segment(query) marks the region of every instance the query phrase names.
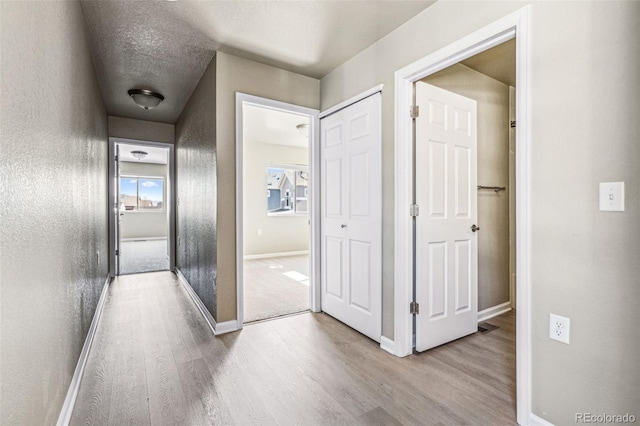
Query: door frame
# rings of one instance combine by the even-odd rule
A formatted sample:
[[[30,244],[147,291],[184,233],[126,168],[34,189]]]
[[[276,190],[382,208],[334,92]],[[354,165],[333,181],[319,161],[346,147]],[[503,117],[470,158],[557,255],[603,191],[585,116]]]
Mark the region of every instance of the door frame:
[[[238,327],[241,328],[244,322],[243,238],[243,135],[244,131],[243,120],[243,105],[250,105],[295,114],[309,119],[310,126],[309,133],[309,163],[308,168],[311,179],[309,200],[309,211],[310,231],[309,250],[310,260],[309,307],[312,312],[320,312],[320,255],[320,216],[319,145],[319,111],[314,109],[238,92],[236,92],[236,236],[236,277],[237,319]]]
[[[414,201],[413,145],[414,125],[409,112],[413,102],[413,86],[416,81],[516,37],[516,138],[518,145],[516,152],[516,244],[517,256],[516,263],[517,279],[516,342],[517,422],[524,425],[529,424],[532,418],[531,403],[531,253],[531,152],[532,146],[531,123],[531,63],[530,6],[527,6],[458,40],[395,72],[395,169],[394,310],[394,353],[398,356],[406,356],[412,353],[414,344],[413,317],[409,312],[409,305],[413,300],[415,262],[414,257],[414,235],[413,218],[410,214],[410,206]]]
[[[116,164],[115,159],[115,150],[116,144],[134,145],[141,146],[155,147],[168,149],[168,160],[169,172],[168,181],[166,187],[168,203],[167,202],[169,229],[169,270],[175,273],[176,255],[176,232],[175,225],[176,211],[175,206],[176,200],[175,193],[175,168],[174,145],[169,143],[164,143],[131,139],[113,137],[109,137],[108,193],[109,237],[109,273],[111,277],[116,277],[116,259],[115,252],[116,246],[115,233],[116,227],[114,210],[117,197],[116,191],[117,185],[114,178]]]

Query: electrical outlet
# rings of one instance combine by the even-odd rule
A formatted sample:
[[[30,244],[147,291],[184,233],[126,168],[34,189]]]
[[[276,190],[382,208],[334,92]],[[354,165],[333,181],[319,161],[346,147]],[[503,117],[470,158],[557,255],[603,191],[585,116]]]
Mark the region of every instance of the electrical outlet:
[[[570,319],[568,318],[553,314],[550,314],[549,323],[549,336],[550,338],[561,342],[569,345],[570,329]]]

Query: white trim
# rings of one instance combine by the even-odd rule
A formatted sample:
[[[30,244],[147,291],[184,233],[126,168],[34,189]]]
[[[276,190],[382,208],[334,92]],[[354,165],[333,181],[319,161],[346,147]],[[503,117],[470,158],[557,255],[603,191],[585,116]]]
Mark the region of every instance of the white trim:
[[[479,323],[510,311],[512,310],[511,305],[511,301],[510,301],[485,309],[477,313],[478,323]]]
[[[285,257],[290,256],[309,255],[309,249],[304,251],[293,251],[289,252],[271,253],[260,254],[248,255],[243,256],[244,260],[264,259],[268,258]]]
[[[376,86],[361,93],[321,112],[320,113],[318,118],[321,119],[326,117],[336,112],[360,101],[378,92],[382,92],[384,84],[380,84]]]
[[[122,138],[109,137],[108,180],[108,186],[109,194],[107,208],[109,227],[109,269],[111,278],[116,276],[115,263],[115,251],[117,246],[115,239],[115,218],[113,206],[117,199],[115,179],[115,145],[117,144],[146,146],[164,148],[168,150],[168,154],[167,158],[169,171],[165,187],[165,197],[169,202],[165,204],[168,211],[168,235],[166,238],[170,241],[169,254],[169,269],[175,272],[176,264],[176,211],[177,199],[176,195],[175,160],[175,144]]]
[[[242,328],[242,324],[239,324],[237,320],[232,320],[228,321],[222,322],[215,324],[215,335],[219,335],[240,330]]]
[[[529,426],[555,426],[554,424],[532,413],[531,413],[529,421]]]
[[[413,134],[413,124],[409,114],[409,109],[413,102],[413,84],[424,77],[515,37],[516,41],[516,94],[517,116],[516,138],[518,145],[516,152],[516,226],[517,241],[516,342],[517,421],[521,424],[529,424],[531,412],[531,254],[531,63],[530,6],[527,6],[435,52],[395,73],[395,204],[394,317],[394,335],[397,357],[412,354],[413,344],[413,322],[408,308],[413,296],[413,220],[409,214],[409,207],[413,200],[412,148]]]
[[[152,241],[163,240],[167,240],[167,237],[139,237],[137,238],[121,238],[122,243],[123,242],[140,241]]]
[[[90,350],[96,334],[102,312],[107,299],[108,289],[112,277],[108,275],[105,282],[88,332],[70,384],[57,421],[57,426],[65,426],[69,424],[75,404],[83,374],[87,363]]]
[[[243,299],[243,262],[244,258],[243,245],[243,134],[244,130],[243,121],[243,105],[252,105],[299,115],[308,118],[310,123],[309,140],[309,172],[311,181],[309,197],[310,243],[310,279],[309,292],[310,310],[314,312],[320,312],[319,241],[320,232],[319,227],[320,210],[319,189],[319,129],[318,110],[242,93],[236,91],[236,232],[236,282],[237,322],[242,325],[244,316]]]
[[[380,343],[380,348],[391,354],[395,354],[395,342],[392,340],[384,336],[381,336]]]

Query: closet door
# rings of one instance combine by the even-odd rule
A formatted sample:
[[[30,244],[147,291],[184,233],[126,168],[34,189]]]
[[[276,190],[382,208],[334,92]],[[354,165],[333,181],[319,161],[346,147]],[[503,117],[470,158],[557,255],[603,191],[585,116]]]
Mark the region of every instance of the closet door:
[[[321,120],[321,265],[322,307],[323,311],[376,341],[381,341],[381,211],[382,188],[381,169],[381,94],[377,93]]]

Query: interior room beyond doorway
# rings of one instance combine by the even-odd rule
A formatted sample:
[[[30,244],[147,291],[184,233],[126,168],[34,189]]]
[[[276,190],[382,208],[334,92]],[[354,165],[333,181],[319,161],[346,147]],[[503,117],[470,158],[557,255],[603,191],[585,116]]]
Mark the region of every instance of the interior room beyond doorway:
[[[170,270],[169,238],[169,201],[170,191],[168,191],[169,175],[169,150],[166,148],[118,143],[119,167],[118,185],[119,189],[118,248],[119,274],[127,274]]]
[[[310,203],[309,132],[310,124],[309,117],[257,105],[244,104],[243,108],[242,195],[243,204],[242,223],[244,323],[252,322],[309,310],[310,260],[309,254],[310,246],[309,209]]]
[[[480,319],[515,306],[514,294],[515,278],[515,107],[512,94],[515,90],[515,38],[422,79],[423,82],[474,100],[477,105],[477,224],[480,228],[477,233],[478,255],[478,313]]]

